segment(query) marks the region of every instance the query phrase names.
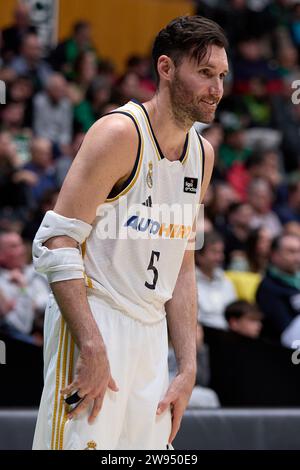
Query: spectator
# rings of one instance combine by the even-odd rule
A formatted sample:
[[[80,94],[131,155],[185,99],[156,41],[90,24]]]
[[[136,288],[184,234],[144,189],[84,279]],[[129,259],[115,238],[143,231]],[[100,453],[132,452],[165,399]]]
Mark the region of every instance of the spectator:
[[[122,105],[132,99],[135,99],[140,102],[146,101],[152,97],[154,93],[146,89],[141,85],[139,78],[137,74],[133,72],[126,72],[118,81],[116,89],[115,94],[112,99],[118,102]]]
[[[19,210],[19,217],[23,217],[23,210],[27,211],[30,204],[30,198],[29,189],[31,184],[35,184],[36,180],[35,176],[30,172],[21,169],[22,162],[17,153],[16,146],[13,141],[10,134],[2,131],[0,134],[0,211],[6,210],[18,212]]]
[[[280,91],[282,85],[278,71],[270,61],[268,57],[268,53],[261,39],[253,36],[241,39],[237,45],[238,53],[233,65],[234,81],[234,88],[235,92],[243,94],[249,93],[250,89],[251,79],[256,78],[263,79],[266,84],[267,93],[274,93]]]
[[[283,89],[281,94],[273,98],[274,118],[274,125],[280,130],[282,137],[281,146],[281,150],[285,158],[283,162],[285,170],[288,172],[294,171],[299,169],[300,155],[299,135],[300,123],[300,106],[296,104],[292,94],[296,91],[293,87],[294,78],[287,78],[283,84]]]
[[[277,150],[273,149],[268,149],[255,152],[248,157],[245,162],[235,162],[227,173],[227,180],[238,194],[243,202],[247,200],[247,192],[249,184],[252,179],[259,178],[267,180],[270,184],[274,192],[277,193],[281,182],[281,177],[279,163],[279,156]]]
[[[291,346],[294,339],[299,339],[300,297],[300,241],[299,237],[292,235],[282,235],[274,240],[271,247],[270,264],[265,276],[257,291],[257,302],[265,317],[264,322],[263,335],[276,341],[282,341],[283,344]]]
[[[260,228],[250,232],[246,245],[246,254],[248,266],[247,265],[247,270],[256,273],[264,274],[267,267],[268,262],[269,258],[271,245],[272,241],[272,236],[271,232],[264,228]]]
[[[35,319],[37,321],[39,316],[43,316],[44,311],[48,298],[48,281],[36,273],[32,265],[26,266],[26,253],[25,246],[22,239],[18,233],[3,230],[0,234],[0,289],[2,294],[6,300],[6,309],[2,314],[0,322],[2,331],[11,336],[26,341],[40,344],[41,330],[39,339],[32,336]]]
[[[93,123],[102,115],[102,111],[104,107],[108,104],[111,96],[111,86],[109,81],[106,77],[99,76],[92,82],[87,92],[85,99],[75,106],[74,111],[74,122],[75,130],[79,132],[87,132]]]
[[[60,43],[58,45],[50,56],[50,62],[54,70],[61,72],[69,79],[74,79],[75,75],[74,68],[75,63],[81,52],[88,51],[92,51],[96,52],[92,43],[91,31],[91,27],[89,23],[85,21],[77,21],[74,25],[71,37]]]
[[[242,300],[238,300],[230,304],[226,307],[225,316],[230,330],[235,332],[241,335],[246,336],[252,338],[258,338],[260,334],[262,327],[262,320],[263,316],[258,307],[246,301]]]
[[[69,87],[68,93],[71,100],[74,105],[77,105],[83,101],[89,88],[97,76],[97,62],[96,57],[93,51],[85,51],[80,53],[74,65],[74,81],[70,82]]]
[[[288,222],[284,225],[283,230],[283,234],[290,235],[294,235],[298,237],[300,240],[300,223],[296,222]]]
[[[8,101],[11,101],[15,103],[21,103],[25,106],[24,117],[24,126],[27,128],[31,128],[32,122],[32,100],[34,91],[33,87],[33,83],[31,82],[30,77],[24,76],[19,76],[14,79],[10,84],[8,91]]]
[[[266,180],[257,178],[251,181],[248,188],[248,200],[254,211],[254,215],[252,216],[250,225],[252,229],[263,227],[267,229],[272,233],[274,237],[278,236],[281,232],[282,228],[280,221],[277,215],[271,210],[274,197],[271,188],[269,184]]]
[[[214,150],[214,154],[215,158],[214,163],[213,175],[212,177],[214,181],[224,181],[224,173],[220,164],[219,157],[219,150],[224,138],[224,133],[223,128],[220,123],[215,122],[203,130],[201,134],[205,139],[207,139],[212,146]]]
[[[253,212],[252,207],[247,203],[236,202],[230,205],[227,214],[227,225],[224,231],[225,249],[225,266],[231,265],[231,269],[235,263],[236,265],[236,260],[242,260],[244,267],[244,261],[246,257],[246,245],[251,230],[250,223]]]
[[[236,162],[243,162],[249,157],[251,153],[250,149],[246,147],[246,139],[245,129],[242,124],[237,117],[230,117],[230,122],[224,124],[225,137],[223,142],[220,148],[220,164],[226,171]]]
[[[75,135],[70,147],[70,151],[67,155],[63,155],[58,159],[56,160],[55,165],[55,169],[57,186],[60,188],[62,185],[68,171],[79,149],[84,138],[85,134],[80,132]],[[37,225],[37,230],[39,227]]]
[[[57,73],[50,76],[44,91],[37,94],[34,99],[33,114],[33,125],[34,133],[37,137],[46,138],[61,149],[65,145],[70,145],[72,138],[72,126],[73,118],[71,102],[67,96],[67,86],[65,78],[60,74]]]
[[[214,186],[209,189],[209,193],[207,194],[205,199],[206,211],[208,216],[213,223],[216,229],[223,233],[227,224],[226,218],[228,213],[229,207],[233,204],[237,202],[237,198],[236,194],[229,184],[225,183],[227,182],[218,181]]]
[[[300,179],[295,181],[291,181],[288,187],[288,200],[286,204],[279,205],[276,209],[276,212],[280,220],[283,225],[289,222],[293,222],[294,221],[300,223]]]
[[[6,104],[3,108],[2,115],[2,126],[3,130],[8,131],[14,142],[16,146],[17,153],[21,162],[26,163],[30,157],[29,149],[32,133],[30,128],[25,128],[24,124],[25,116],[25,103],[21,101],[16,102],[10,102]]]
[[[140,87],[149,93],[150,99],[155,91],[156,87],[154,81],[150,78],[151,72],[151,61],[146,57],[137,56],[133,55],[127,61],[127,72],[132,72],[136,74],[139,79]]]
[[[1,53],[5,61],[8,62],[15,56],[17,56],[20,52],[20,47],[27,33],[35,33],[36,29],[30,22],[30,9],[29,5],[22,2],[23,3],[18,3],[14,11],[14,22],[10,27],[3,29],[3,44]]]
[[[32,160],[24,166],[24,169],[29,172],[35,177],[35,181],[31,188],[31,191],[34,203],[37,204],[43,196],[46,191],[50,189],[56,189],[57,185],[54,166],[51,142],[47,139],[43,138],[36,138],[32,141],[31,152]]]
[[[40,41],[37,35],[33,33],[27,33],[24,37],[22,42],[20,54],[11,61],[9,65],[12,70],[19,76],[29,76],[34,86],[34,90],[37,91],[44,87],[52,71],[48,63],[42,60],[42,50]]]
[[[228,304],[236,299],[236,294],[231,281],[226,278],[224,272],[221,267],[224,259],[224,244],[220,235],[216,232],[206,233],[206,235],[203,249],[195,251],[196,271],[196,277],[198,293],[198,321],[204,325],[224,329],[226,328],[226,323],[224,313],[225,308]]]
[[[50,189],[51,190],[46,190],[41,199],[40,203],[36,209],[30,213],[22,231],[22,237],[24,241],[30,248],[30,260],[32,256],[31,249],[31,245],[37,231],[47,211],[53,210],[57,199],[58,194],[58,190]]]

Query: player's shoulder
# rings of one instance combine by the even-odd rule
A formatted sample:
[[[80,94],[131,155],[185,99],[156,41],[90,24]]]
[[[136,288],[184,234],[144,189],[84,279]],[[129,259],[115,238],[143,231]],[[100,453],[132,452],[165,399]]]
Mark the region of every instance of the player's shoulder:
[[[105,135],[115,136],[121,139],[129,140],[133,138],[137,135],[136,127],[133,120],[127,115],[123,113],[119,112],[113,112],[106,115],[97,120],[90,129],[90,134],[95,134],[101,136]]]

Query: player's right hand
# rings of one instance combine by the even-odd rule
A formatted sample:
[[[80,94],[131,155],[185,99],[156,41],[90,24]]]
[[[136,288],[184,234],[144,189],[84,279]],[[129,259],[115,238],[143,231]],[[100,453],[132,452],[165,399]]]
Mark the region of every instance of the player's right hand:
[[[108,388],[115,392],[119,390],[114,380],[111,375],[108,359],[104,347],[86,347],[80,350],[76,365],[74,379],[68,386],[61,390],[61,394],[66,395],[70,395],[76,392],[82,398],[78,405],[68,414],[68,419],[72,419],[80,414],[88,407],[92,405],[92,409],[88,419],[88,423],[92,424],[96,418],[101,409],[105,394]]]

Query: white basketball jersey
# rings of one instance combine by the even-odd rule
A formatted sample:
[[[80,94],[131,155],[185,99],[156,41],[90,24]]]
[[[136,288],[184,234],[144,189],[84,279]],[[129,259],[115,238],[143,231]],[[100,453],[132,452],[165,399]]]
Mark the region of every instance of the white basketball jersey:
[[[98,207],[92,231],[82,248],[84,259],[87,286],[98,290],[102,297],[129,316],[145,323],[154,323],[161,320],[165,314],[164,304],[172,297],[173,292],[190,235],[199,202],[203,169],[204,153],[201,139],[193,128],[188,132],[181,160],[171,161],[164,157],[153,132],[149,118],[144,107],[135,101],[131,101],[113,112],[122,113],[128,116],[135,124],[139,138],[138,153],[133,171],[121,190],[118,194],[111,193],[105,202]]]

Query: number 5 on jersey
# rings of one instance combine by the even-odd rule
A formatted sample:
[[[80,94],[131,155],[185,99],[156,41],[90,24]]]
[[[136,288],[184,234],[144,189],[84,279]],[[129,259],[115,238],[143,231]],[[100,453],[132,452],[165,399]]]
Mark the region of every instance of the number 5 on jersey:
[[[147,270],[152,270],[153,272],[153,280],[152,284],[149,284],[146,280],[145,285],[146,287],[152,290],[154,290],[155,289],[158,278],[158,271],[156,267],[154,266],[154,262],[159,260],[160,254],[160,252],[156,251],[152,251],[151,256],[150,262],[148,266]]]

